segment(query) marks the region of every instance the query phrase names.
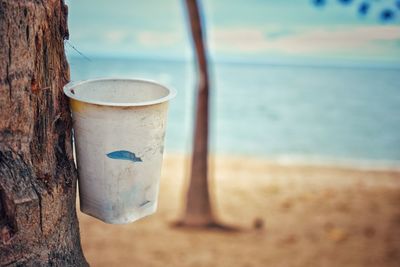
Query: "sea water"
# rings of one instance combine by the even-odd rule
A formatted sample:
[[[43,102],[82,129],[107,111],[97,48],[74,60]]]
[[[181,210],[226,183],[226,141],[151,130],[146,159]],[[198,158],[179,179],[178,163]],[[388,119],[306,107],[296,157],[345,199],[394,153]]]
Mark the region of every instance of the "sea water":
[[[212,68],[211,105],[211,149],[213,153],[261,156],[285,161],[300,159],[308,161],[333,160],[339,162],[362,162],[400,166],[400,68],[393,67],[355,66],[293,65],[238,63],[213,63]],[[170,152],[189,152],[191,148],[192,128],[194,116],[196,75],[194,65],[190,62],[153,60],[145,59],[83,58],[70,58],[71,80],[77,80],[104,77],[122,77],[151,79],[173,87],[178,91],[177,97],[170,104],[170,114],[167,131],[166,150]]]

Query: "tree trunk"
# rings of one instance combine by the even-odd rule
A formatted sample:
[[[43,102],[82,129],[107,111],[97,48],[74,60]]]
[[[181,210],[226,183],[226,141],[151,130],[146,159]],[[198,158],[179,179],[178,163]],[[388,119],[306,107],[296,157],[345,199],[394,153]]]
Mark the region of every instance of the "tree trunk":
[[[0,265],[15,266],[87,266],[81,249],[78,224],[75,206],[77,173],[72,158],[71,121],[67,100],[62,91],[62,87],[69,79],[69,71],[64,52],[64,39],[68,39],[67,18],[67,8],[62,0],[0,0],[0,181]]]
[[[198,91],[195,128],[194,133],[194,143],[191,166],[190,182],[187,194],[185,214],[181,222],[182,225],[200,227],[214,225],[214,218],[211,206],[208,179],[208,152],[209,112],[209,76],[207,62],[206,51],[201,20],[201,14],[196,0],[186,0],[186,4],[189,16],[193,41],[195,48],[197,60],[198,78]]]

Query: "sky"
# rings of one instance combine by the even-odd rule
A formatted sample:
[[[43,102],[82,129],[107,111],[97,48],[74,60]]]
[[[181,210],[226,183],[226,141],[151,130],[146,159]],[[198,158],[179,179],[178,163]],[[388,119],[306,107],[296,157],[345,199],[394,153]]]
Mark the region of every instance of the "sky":
[[[348,5],[341,4],[336,0],[327,0],[325,5],[317,7],[309,0],[203,0],[201,4],[206,31],[207,43],[210,57],[214,60],[275,61],[318,59],[338,61],[343,60],[400,63],[400,5],[394,0],[354,0]],[[179,0],[74,0],[66,1],[69,7],[70,44],[89,57],[143,57],[184,60],[192,57],[191,43],[184,2]],[[392,21],[384,23],[379,20],[380,11],[388,7],[395,9],[395,17]],[[358,14],[357,9],[360,3],[367,1],[373,4],[368,14],[364,17]],[[69,48],[67,54],[80,56],[73,49]]]

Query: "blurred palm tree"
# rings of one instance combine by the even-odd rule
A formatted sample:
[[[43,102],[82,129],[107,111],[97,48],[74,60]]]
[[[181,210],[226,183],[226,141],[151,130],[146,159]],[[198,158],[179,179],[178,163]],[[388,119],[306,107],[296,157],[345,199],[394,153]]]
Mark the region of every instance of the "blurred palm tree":
[[[191,33],[196,56],[197,72],[197,101],[193,148],[191,163],[190,180],[186,198],[186,205],[183,218],[178,222],[177,226],[199,227],[229,229],[217,223],[216,217],[212,207],[210,193],[208,171],[209,119],[209,90],[210,86],[204,26],[202,23],[202,17],[197,0],[185,0],[191,28]]]

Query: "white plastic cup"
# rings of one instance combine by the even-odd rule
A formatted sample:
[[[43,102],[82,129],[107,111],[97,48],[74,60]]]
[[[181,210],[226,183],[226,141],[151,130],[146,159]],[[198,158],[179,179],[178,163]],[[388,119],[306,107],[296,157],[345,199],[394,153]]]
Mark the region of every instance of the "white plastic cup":
[[[77,164],[79,177],[80,208],[82,212],[97,218],[107,223],[118,224],[129,223],[156,212],[163,152],[168,102],[174,96],[176,92],[152,81],[128,79],[96,79],[78,82],[72,82],[64,86],[64,92],[70,99],[70,104],[72,112]]]

